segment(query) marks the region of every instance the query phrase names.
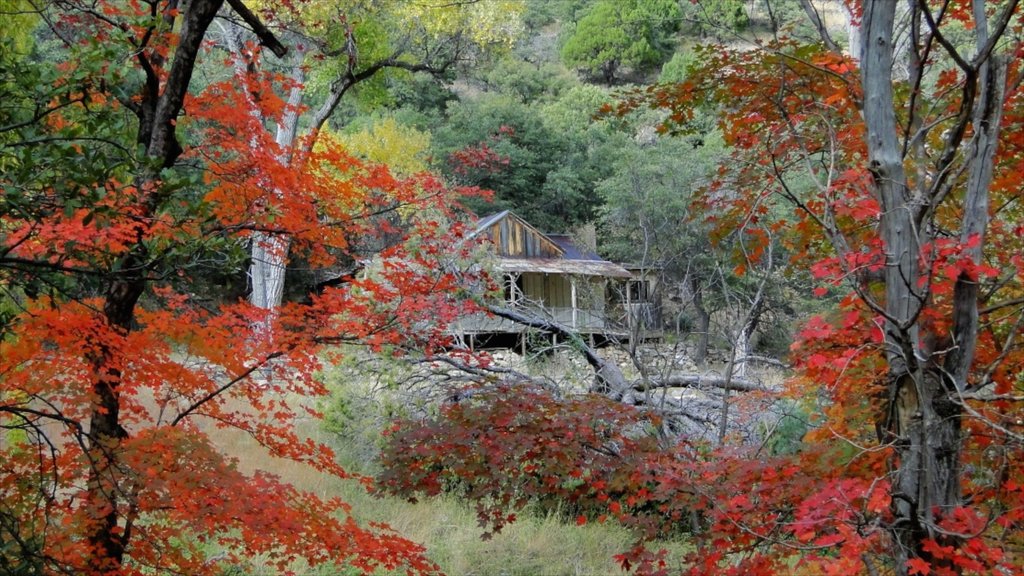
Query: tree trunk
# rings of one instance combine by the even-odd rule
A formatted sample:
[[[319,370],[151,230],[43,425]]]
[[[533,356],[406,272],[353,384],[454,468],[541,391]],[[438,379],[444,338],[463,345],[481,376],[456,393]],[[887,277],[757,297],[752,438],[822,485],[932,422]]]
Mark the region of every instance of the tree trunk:
[[[922,245],[930,241],[930,225],[921,219],[941,192],[937,188],[912,194],[907,184],[898,137],[893,90],[895,49],[893,29],[899,3],[895,0],[878,0],[865,3],[861,55],[869,160],[875,188],[882,207],[880,227],[886,254],[884,311],[886,315],[884,338],[889,371],[886,424],[882,440],[893,444],[891,507],[894,517],[892,528],[896,574],[906,576],[910,559],[919,558],[957,574],[959,570],[948,558],[936,559],[922,547],[926,539],[933,539],[945,546],[959,547],[959,540],[936,529],[942,517],[961,504],[960,467],[961,407],[955,394],[966,388],[978,335],[978,279],[961,273],[954,290],[952,340],[944,334],[920,333],[918,315],[927,298],[921,291],[919,260]],[[969,173],[960,238],[967,255],[979,264],[984,233],[988,222],[988,191],[999,128],[1004,78],[998,58],[992,57],[981,61],[976,79],[969,72],[963,95],[965,108],[973,109],[973,117],[963,116],[948,138],[947,162],[952,162],[968,119],[974,124],[972,144],[962,151]],[[979,55],[988,42],[983,1],[975,1]],[[937,355],[949,348],[941,366]],[[908,50],[913,53],[918,47],[910,44]]]
[[[131,533],[130,521],[122,525],[123,513],[118,501],[124,497],[119,459],[119,446],[127,435],[120,422],[120,389],[123,377],[122,368],[127,361],[116,350],[105,348],[89,358],[93,375],[92,390],[95,397],[86,434],[90,467],[84,499],[94,522],[85,531],[90,555],[82,559],[85,566],[98,573],[119,573]],[[165,196],[159,180],[160,169],[173,166],[182,151],[176,136],[176,120],[182,108],[200,48],[209,26],[224,0],[192,0],[183,11],[178,43],[162,85],[155,77],[144,87],[137,114],[139,119],[138,142],[145,144],[148,163],[144,162],[133,182],[140,192],[138,221],[146,221],[156,214]],[[110,330],[125,335],[131,330],[136,306],[146,286],[150,255],[141,230],[130,252],[111,269],[111,279],[105,290],[102,314]],[[142,53],[138,58],[145,59],[149,55]]]
[[[283,299],[286,272],[291,242],[287,235],[260,232],[253,235],[252,242],[249,275],[251,286],[250,302],[257,307],[268,310],[273,310],[279,307]],[[275,142],[281,151],[278,160],[284,168],[292,163],[297,133],[298,120],[303,96],[304,72],[302,66],[303,52],[296,49],[296,59],[292,67],[292,79],[293,85],[289,93],[286,111],[277,127]],[[275,199],[281,198],[286,192],[275,188],[273,194]]]
[[[894,460],[891,508],[895,516],[892,528],[897,574],[907,575],[907,562],[914,558],[924,559],[935,567],[944,567],[957,574],[959,570],[949,558],[935,559],[923,546],[925,539],[934,539],[944,546],[958,546],[960,541],[934,530],[938,521],[961,502],[959,476],[961,407],[949,398],[941,369],[933,367],[922,373],[921,380],[898,388],[891,405],[895,420],[888,428],[898,457]]]
[[[697,366],[703,366],[707,359],[709,341],[710,321],[711,319],[710,314],[707,310],[703,300],[703,287],[695,277],[691,274],[690,279],[690,286],[692,294],[692,301],[695,312],[697,315],[697,322],[696,331],[697,339],[694,350],[693,359]]]
[[[925,527],[931,504],[955,504],[958,494],[950,501],[938,501],[930,486],[928,464],[935,463],[930,437],[935,425],[931,379],[925,380],[917,359],[918,337],[915,319],[921,300],[916,297],[919,244],[912,215],[917,212],[910,202],[899,144],[892,81],[894,59],[893,30],[898,1],[894,0],[876,0],[865,4],[861,53],[869,163],[877,196],[882,204],[881,231],[885,253],[885,314],[884,346],[889,367],[887,440],[895,443],[891,508],[894,516],[892,531],[897,575],[907,575],[907,560],[919,556],[927,532]]]
[[[861,58],[862,43],[861,36],[861,24],[860,19],[855,17],[848,6],[844,3],[840,8],[844,17],[848,40],[846,51],[847,55],[860,62]]]
[[[252,237],[251,260],[249,274],[252,288],[249,301],[255,306],[264,309],[271,310],[277,308],[281,303],[283,298],[287,261],[290,245],[290,239],[286,236],[274,234],[256,233]]]

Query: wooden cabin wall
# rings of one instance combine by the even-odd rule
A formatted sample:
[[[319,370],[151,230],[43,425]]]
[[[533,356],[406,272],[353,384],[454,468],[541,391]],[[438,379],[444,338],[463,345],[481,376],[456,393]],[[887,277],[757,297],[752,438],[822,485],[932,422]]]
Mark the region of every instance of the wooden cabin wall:
[[[524,273],[522,276],[524,293],[527,299],[534,303],[542,303],[546,306],[554,306],[551,295],[548,288],[547,275],[538,273]]]
[[[556,274],[530,273],[522,273],[521,278],[524,296],[531,302],[541,302],[547,307],[568,309],[572,307],[572,290],[570,277]],[[580,276],[577,280],[577,307],[582,310],[600,311],[605,309],[605,281],[598,279],[588,280]]]
[[[578,299],[578,304],[581,308],[601,312],[605,311],[606,299],[607,281],[601,278],[592,278],[585,282],[581,282],[579,286],[580,292]]]
[[[547,282],[546,287],[549,295],[548,306],[555,308],[572,308],[571,295],[571,285],[569,280],[566,276],[548,275],[546,277]]]
[[[552,242],[517,218],[504,218],[492,226],[489,232],[490,237],[497,249],[498,254],[505,257],[520,258],[556,258],[561,256],[560,249]]]

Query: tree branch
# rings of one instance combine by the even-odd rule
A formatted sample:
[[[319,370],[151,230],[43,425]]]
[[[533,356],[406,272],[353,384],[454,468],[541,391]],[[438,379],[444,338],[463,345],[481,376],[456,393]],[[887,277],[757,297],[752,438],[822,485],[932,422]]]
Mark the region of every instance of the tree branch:
[[[286,55],[288,50],[249,8],[243,4],[242,0],[227,0],[227,2],[240,18],[248,24],[259,39],[261,45],[271,50],[278,58],[282,58]]]
[[[812,4],[810,0],[798,0],[804,11],[817,31],[820,38],[827,48],[832,51],[841,54],[841,50],[831,37],[816,7]]]
[[[256,363],[238,375],[221,386],[205,395],[199,400],[193,403],[183,411],[177,415],[170,425],[175,426],[192,413],[236,384],[247,378],[254,372],[258,370],[271,360],[278,357],[282,356],[284,352],[276,352],[268,355],[261,361]]]

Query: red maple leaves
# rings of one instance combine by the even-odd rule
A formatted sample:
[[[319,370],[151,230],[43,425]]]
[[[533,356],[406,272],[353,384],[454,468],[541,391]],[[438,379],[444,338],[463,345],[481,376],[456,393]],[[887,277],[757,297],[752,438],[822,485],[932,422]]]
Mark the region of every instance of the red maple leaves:
[[[348,478],[330,449],[299,434],[296,425],[328,391],[315,377],[325,347],[354,341],[384,351],[431,350],[443,344],[448,323],[468,305],[454,291],[475,279],[462,266],[464,228],[458,222],[458,195],[432,174],[396,178],[385,166],[358,161],[333,142],[322,142],[287,162],[260,122],[278,119],[289,107],[276,93],[289,87],[286,79],[271,74],[212,83],[187,95],[188,76],[170,71],[192,52],[178,45],[183,41],[148,5],[99,3],[95,13],[69,4],[60,24],[70,37],[65,68],[89,88],[88,98],[74,98],[31,128],[62,142],[93,128],[114,144],[99,155],[80,148],[37,179],[19,174],[0,176],[4,187],[26,210],[0,210],[0,287],[14,289],[16,312],[4,320],[0,351],[0,558],[47,572],[148,574],[152,571],[210,575],[259,556],[281,572],[325,564],[426,574],[437,571],[419,546],[383,527],[358,525],[343,502],[300,491],[267,472],[245,473],[211,438],[220,429],[235,429],[254,439],[270,456],[300,462],[322,473]],[[245,244],[260,236],[289,237],[292,263],[334,273],[338,279],[269,313],[225,293],[220,279],[243,277]],[[172,107],[162,140],[146,122],[156,99]],[[183,34],[196,31],[196,10],[213,19],[218,2],[189,2]],[[126,48],[134,56],[107,62],[98,41]],[[157,158],[134,139],[159,142]],[[185,102],[183,111],[164,101],[177,92]],[[258,115],[240,101],[257,101]],[[189,37],[197,53],[202,37]]]

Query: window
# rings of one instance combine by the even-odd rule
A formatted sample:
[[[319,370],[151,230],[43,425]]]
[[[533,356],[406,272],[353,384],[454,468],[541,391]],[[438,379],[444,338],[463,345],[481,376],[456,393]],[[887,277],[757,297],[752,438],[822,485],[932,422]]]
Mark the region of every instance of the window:
[[[634,302],[644,302],[648,300],[649,296],[649,282],[644,280],[631,280],[627,283],[627,287],[629,296],[629,301]]]

